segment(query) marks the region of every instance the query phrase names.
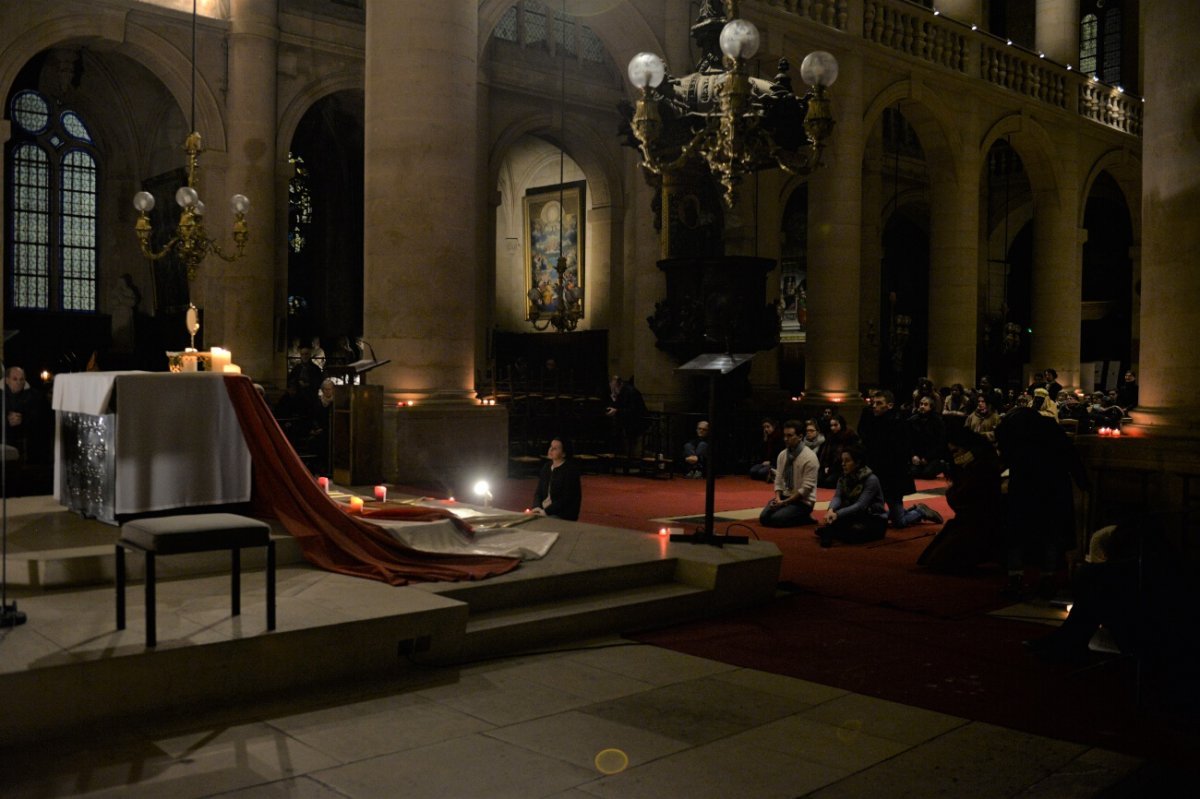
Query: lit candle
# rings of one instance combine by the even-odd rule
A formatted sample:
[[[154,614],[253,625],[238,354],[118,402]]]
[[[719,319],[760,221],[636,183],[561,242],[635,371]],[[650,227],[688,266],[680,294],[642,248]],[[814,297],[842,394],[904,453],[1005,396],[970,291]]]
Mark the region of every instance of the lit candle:
[[[357,496],[350,497],[350,512],[356,514],[361,514],[363,511],[364,502],[362,498]]]
[[[328,477],[324,476],[319,476],[317,480],[319,486],[323,491],[324,493],[328,494],[330,487],[330,481]]]
[[[223,369],[224,373],[231,374],[241,374],[242,371],[240,366],[235,364],[226,364]]]
[[[215,372],[223,372],[225,367],[231,364],[231,351],[220,347],[213,347],[211,350],[211,369]]]
[[[387,498],[387,488],[383,485],[376,485],[374,488],[374,494],[377,501],[385,502]]]
[[[194,372],[198,371],[198,364],[197,351],[193,348],[185,348],[184,354],[181,359],[182,369],[183,372]]]

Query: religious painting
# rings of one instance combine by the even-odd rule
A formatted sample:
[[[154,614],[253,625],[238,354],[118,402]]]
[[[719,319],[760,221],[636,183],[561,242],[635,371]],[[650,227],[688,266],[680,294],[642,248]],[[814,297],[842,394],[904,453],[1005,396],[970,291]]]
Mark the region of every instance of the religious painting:
[[[806,340],[807,320],[807,273],[802,261],[794,259],[784,259],[781,264],[781,283],[779,305],[781,321],[781,342],[802,342]]]
[[[563,184],[527,189],[524,199],[525,247],[525,266],[527,319],[535,319],[541,314],[553,313],[575,302],[582,312],[584,292],[585,212],[583,204],[586,193],[586,180]],[[562,281],[559,272],[560,255],[562,263]]]

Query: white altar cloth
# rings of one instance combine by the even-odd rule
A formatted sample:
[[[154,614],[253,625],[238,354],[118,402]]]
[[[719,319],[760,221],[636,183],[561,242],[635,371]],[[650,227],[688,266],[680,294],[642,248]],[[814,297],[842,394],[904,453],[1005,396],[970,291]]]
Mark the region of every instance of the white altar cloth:
[[[115,491],[112,505],[117,515],[250,501],[251,484],[251,459],[221,373],[104,372],[63,374],[55,378],[52,406],[60,420],[63,412],[112,417],[115,425],[113,444]],[[63,444],[60,427],[56,448],[54,497],[71,508],[69,498],[60,496]]]

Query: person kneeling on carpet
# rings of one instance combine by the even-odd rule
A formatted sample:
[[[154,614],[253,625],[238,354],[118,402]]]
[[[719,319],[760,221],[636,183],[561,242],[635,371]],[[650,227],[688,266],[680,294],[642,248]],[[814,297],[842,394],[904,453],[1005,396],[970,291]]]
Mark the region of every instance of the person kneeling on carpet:
[[[812,512],[814,505],[819,463],[814,452],[803,444],[801,422],[790,420],[783,424],[783,440],[785,448],[778,456],[776,463],[775,494],[763,509],[758,522],[767,527],[790,527],[813,523]]]
[[[879,479],[866,464],[865,450],[859,445],[852,445],[842,450],[841,457],[843,475],[838,482],[835,493],[823,520],[823,525],[818,531],[822,547],[831,547],[835,539],[851,545],[884,538],[888,520],[886,505]]]
[[[549,460],[544,464],[540,474],[531,510],[534,514],[574,521],[578,519],[581,505],[581,482],[579,472],[570,456],[570,450],[567,441],[561,438],[553,438],[550,443],[546,456]]]

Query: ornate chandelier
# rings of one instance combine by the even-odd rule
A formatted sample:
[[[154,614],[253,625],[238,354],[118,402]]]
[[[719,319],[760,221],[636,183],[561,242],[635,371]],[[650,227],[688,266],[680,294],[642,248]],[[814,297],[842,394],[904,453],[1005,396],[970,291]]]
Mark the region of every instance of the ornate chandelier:
[[[801,63],[801,77],[812,89],[801,98],[792,92],[788,60],[780,59],[778,73],[771,81],[749,77],[748,61],[759,51],[760,33],[752,23],[739,17],[737,0],[724,0],[725,16],[714,10],[712,0],[702,0],[698,21],[692,31],[705,53],[696,72],[679,79],[669,75],[665,61],[654,53],[639,53],[628,64],[629,79],[641,92],[630,124],[643,158],[642,167],[655,174],[680,170],[689,162],[699,158],[722,185],[725,206],[734,206],[736,187],[747,174],[778,166],[790,174],[807,175],[820,165],[822,151],[834,125],[827,91],[839,74],[836,57],[825,51],[811,52]],[[722,59],[713,44],[719,44]]]
[[[187,154],[187,183],[176,191],[175,198],[181,209],[180,217],[173,236],[156,252],[151,242],[152,225],[148,214],[156,205],[155,197],[145,190],[134,194],[133,203],[139,215],[134,226],[143,255],[151,260],[159,260],[174,253],[186,267],[189,281],[195,278],[198,266],[210,252],[229,263],[243,257],[249,231],[245,217],[250,205],[249,199],[243,194],[234,194],[230,201],[234,216],[233,233],[235,252],[228,254],[207,233],[204,223],[205,205],[199,196],[199,155],[203,150],[200,134],[195,128],[196,33],[196,0],[193,0],[192,21],[192,40],[191,131],[185,141],[184,148]]]

